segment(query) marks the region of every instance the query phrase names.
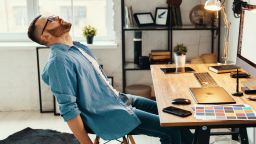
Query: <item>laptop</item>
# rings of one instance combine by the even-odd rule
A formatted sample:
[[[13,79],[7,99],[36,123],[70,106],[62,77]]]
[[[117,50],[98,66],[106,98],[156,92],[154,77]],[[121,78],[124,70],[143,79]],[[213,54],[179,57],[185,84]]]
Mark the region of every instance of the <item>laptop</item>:
[[[195,100],[198,104],[233,104],[237,102],[228,94],[224,88],[220,87],[204,87],[202,88],[190,88],[190,90]]]

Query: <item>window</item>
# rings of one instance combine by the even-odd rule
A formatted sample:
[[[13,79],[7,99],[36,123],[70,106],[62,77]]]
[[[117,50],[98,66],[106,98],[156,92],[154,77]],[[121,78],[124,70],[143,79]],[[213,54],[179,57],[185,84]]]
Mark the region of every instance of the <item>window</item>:
[[[10,33],[16,32],[14,33],[23,32],[27,29],[28,22],[26,0],[18,0],[20,1],[14,0],[0,0],[0,17],[1,17],[0,21],[1,25],[0,29],[0,33],[7,33],[12,32]]]
[[[97,29],[97,36],[94,38],[97,40],[114,40],[113,23],[113,19],[112,0],[17,0],[0,0],[0,21],[1,25],[0,30],[0,41],[18,41],[16,40],[25,41],[29,41],[26,34],[28,26],[34,17],[39,14],[52,15],[58,15],[65,20],[72,22],[71,34],[75,40],[85,40],[82,34],[82,30],[84,26],[89,24],[95,26]]]

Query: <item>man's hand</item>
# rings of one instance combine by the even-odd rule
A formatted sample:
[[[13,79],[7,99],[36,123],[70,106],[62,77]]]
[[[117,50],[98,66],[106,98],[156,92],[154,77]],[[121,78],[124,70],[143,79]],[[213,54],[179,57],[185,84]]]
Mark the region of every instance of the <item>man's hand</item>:
[[[84,125],[80,115],[77,115],[75,118],[71,119],[67,122],[69,127],[77,139],[79,140],[80,144],[93,144],[86,131],[84,127]],[[94,144],[98,144],[99,143],[94,143]]]

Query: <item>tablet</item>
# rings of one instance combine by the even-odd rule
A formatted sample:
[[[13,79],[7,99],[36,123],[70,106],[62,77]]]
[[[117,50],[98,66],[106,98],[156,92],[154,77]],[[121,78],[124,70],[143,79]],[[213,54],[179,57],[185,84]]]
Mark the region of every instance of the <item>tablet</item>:
[[[165,74],[170,73],[181,73],[194,72],[195,70],[190,67],[185,67],[181,68],[160,68],[162,72],[163,71]]]

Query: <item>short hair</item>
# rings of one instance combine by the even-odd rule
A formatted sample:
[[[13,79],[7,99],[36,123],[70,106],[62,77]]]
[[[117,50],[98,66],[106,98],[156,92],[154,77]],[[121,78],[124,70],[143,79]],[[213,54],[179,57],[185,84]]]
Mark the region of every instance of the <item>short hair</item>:
[[[35,24],[37,21],[42,15],[40,15],[35,18],[34,19],[31,23],[28,29],[28,30],[27,34],[29,38],[33,41],[42,45],[46,44],[42,41],[41,40],[37,34],[39,33],[37,28]]]

